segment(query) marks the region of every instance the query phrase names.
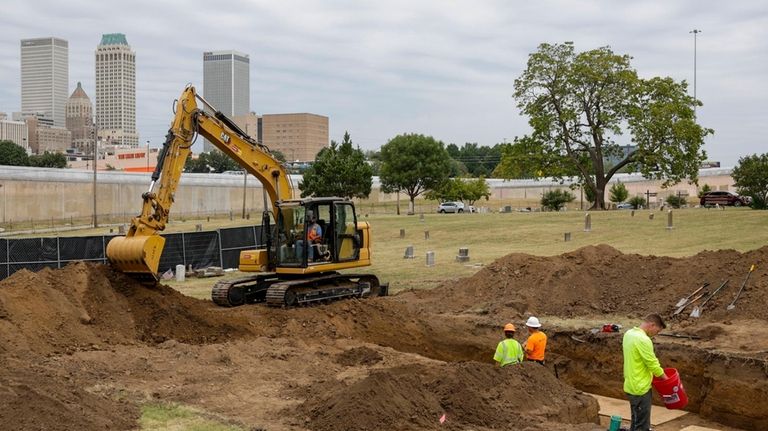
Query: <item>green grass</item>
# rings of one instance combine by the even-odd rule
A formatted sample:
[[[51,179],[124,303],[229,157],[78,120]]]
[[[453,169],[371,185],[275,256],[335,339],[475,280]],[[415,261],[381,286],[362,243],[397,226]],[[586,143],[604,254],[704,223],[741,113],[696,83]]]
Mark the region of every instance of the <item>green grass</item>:
[[[208,414],[199,410],[190,407],[167,403],[150,403],[142,406],[140,422],[141,431],[244,431],[244,428],[227,424],[212,417]]]
[[[592,232],[584,232],[585,212],[536,213],[442,214],[425,214],[422,222],[419,216],[371,215],[359,219],[370,221],[372,228],[373,266],[362,270],[377,274],[381,280],[390,282],[393,293],[402,289],[434,287],[444,280],[469,276],[476,272],[480,264],[487,264],[509,253],[518,252],[540,255],[556,255],[588,245],[608,244],[626,253],[673,256],[679,257],[693,255],[703,250],[732,249],[747,251],[768,244],[768,212],[745,209],[710,210],[690,208],[673,211],[674,229],[667,230],[667,213],[659,211],[636,211],[633,218],[629,210],[591,212]],[[183,283],[168,283],[186,294],[199,298],[209,298],[210,288],[218,278],[190,279]],[[469,247],[470,264],[455,263],[459,247]],[[426,251],[435,251],[436,266],[430,267],[425,266]],[[404,252],[407,245],[414,245],[416,259],[403,259]],[[564,232],[571,232],[572,241],[564,242]],[[402,240],[399,236],[400,229],[405,229],[407,235]],[[430,230],[430,240],[424,240],[424,230]],[[226,277],[239,277],[243,273],[230,273]],[[652,212],[655,219],[648,220]]]

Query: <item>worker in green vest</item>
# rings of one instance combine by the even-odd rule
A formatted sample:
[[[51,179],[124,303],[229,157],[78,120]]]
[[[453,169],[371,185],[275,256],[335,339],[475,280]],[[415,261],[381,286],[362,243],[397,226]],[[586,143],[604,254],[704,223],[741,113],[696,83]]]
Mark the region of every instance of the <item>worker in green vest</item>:
[[[655,354],[651,338],[667,327],[658,314],[648,314],[639,327],[635,327],[627,331],[623,337],[624,381],[624,390],[630,402],[632,424],[629,431],[648,431],[650,427],[650,416],[652,397],[651,387],[653,376],[666,379],[667,377]]]
[[[523,350],[519,342],[514,339],[515,331],[515,326],[511,323],[509,323],[504,326],[504,331],[505,339],[498,343],[494,357],[494,360],[498,363],[501,368],[511,364],[518,364],[523,362]]]

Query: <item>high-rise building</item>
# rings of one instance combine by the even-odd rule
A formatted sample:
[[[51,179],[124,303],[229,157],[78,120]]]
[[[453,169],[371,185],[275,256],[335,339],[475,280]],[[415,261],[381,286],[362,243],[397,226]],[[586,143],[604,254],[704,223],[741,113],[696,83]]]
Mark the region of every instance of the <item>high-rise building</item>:
[[[96,123],[99,139],[110,144],[132,147],[138,147],[139,139],[136,128],[135,53],[128,44],[124,34],[116,33],[112,34],[104,34],[95,52],[96,62]]]
[[[203,97],[217,109],[232,119],[236,116],[247,115],[250,111],[250,90],[249,86],[250,68],[248,55],[232,50],[226,51],[203,52],[204,69],[203,86]],[[213,147],[206,139],[203,151],[209,152]]]
[[[291,114],[263,114],[261,120],[261,142],[272,150],[279,150],[289,162],[299,161],[303,162],[314,161],[317,154],[321,149],[329,145],[329,117],[308,113],[293,113]]]
[[[65,127],[65,104],[67,100],[68,88],[68,41],[53,37],[21,39],[21,112],[40,114],[53,120],[54,125],[58,127]]]
[[[83,89],[81,83],[77,82],[77,87],[70,97],[66,105],[66,128],[71,132],[72,138],[72,147],[89,154],[93,151],[94,134],[93,117],[93,106],[88,96]]]

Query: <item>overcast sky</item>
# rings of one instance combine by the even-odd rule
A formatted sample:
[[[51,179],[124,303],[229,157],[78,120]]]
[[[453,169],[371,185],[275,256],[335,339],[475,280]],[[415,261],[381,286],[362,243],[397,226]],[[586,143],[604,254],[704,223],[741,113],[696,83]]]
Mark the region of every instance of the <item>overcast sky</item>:
[[[257,113],[312,112],[330,117],[330,138],[340,141],[345,129],[362,149],[377,149],[398,133],[413,132],[430,135],[447,143],[493,145],[528,133],[527,118],[521,117],[512,96],[513,84],[540,43],[574,42],[579,52],[608,45],[618,54],[631,54],[634,66],[642,77],[665,76],[688,81],[693,90],[694,27],[702,31],[698,36],[697,96],[705,105],[697,112],[701,124],[716,130],[705,146],[710,158],[731,167],[742,155],[767,152],[768,118],[768,3],[759,0],[721,1],[486,1],[414,0],[360,1],[166,0],[162,1],[4,0],[0,20],[0,112],[20,111],[20,38],[55,36],[69,41],[70,94],[80,80],[89,96],[94,99],[94,52],[103,33],[124,33],[137,58],[137,124],[141,141],[160,146],[171,119],[171,104],[189,81],[202,91],[203,51],[236,49],[251,56],[251,110]]]

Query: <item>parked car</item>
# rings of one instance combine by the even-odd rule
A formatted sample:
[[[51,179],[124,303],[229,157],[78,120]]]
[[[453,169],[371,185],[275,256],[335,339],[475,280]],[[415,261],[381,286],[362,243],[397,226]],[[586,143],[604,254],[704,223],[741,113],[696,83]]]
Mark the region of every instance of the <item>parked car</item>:
[[[711,206],[717,204],[724,206],[730,205],[735,206],[749,205],[750,201],[749,197],[742,196],[726,191],[712,191],[704,194],[700,200],[700,205],[705,206]]]
[[[634,205],[631,204],[626,202],[622,202],[617,204],[616,205],[616,209],[634,209]]]
[[[437,211],[439,213],[464,213],[464,204],[461,202],[444,202],[439,204]]]

